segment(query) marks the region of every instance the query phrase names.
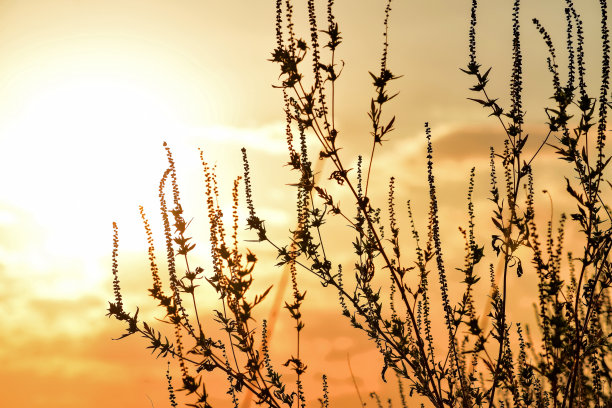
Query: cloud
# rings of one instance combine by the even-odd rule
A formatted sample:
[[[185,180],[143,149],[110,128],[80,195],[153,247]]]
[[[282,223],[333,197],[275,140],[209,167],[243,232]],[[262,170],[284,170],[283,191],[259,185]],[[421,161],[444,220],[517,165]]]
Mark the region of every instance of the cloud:
[[[10,334],[15,340],[2,345],[0,380],[8,391],[0,394],[0,406],[26,406],[34,408],[48,406],[49,400],[65,408],[116,406],[148,407],[150,397],[155,406],[167,405],[167,386],[164,375],[167,364],[163,358],[157,359],[148,352],[146,340],[135,335],[119,341],[112,341],[123,329],[122,324],[110,319],[104,319],[101,327],[77,336],[19,336],[18,332]],[[326,373],[334,398],[351,400],[354,390],[346,358],[349,353],[354,374],[364,396],[380,387],[379,373],[382,367],[379,353],[364,333],[356,334],[345,318],[341,324],[325,325],[331,319],[340,317],[338,311],[324,311],[315,309],[305,312],[306,327],[302,334],[301,355],[308,367],[304,379],[309,399],[315,399],[321,392],[321,374]],[[291,388],[292,376],[291,371],[281,365],[296,352],[294,324],[285,313],[272,342],[274,367],[283,373],[283,379]],[[95,308],[99,306],[97,299],[82,299],[78,301],[32,301],[30,307],[40,313],[43,318],[55,319],[68,313],[76,319],[84,306]],[[212,399],[222,406],[226,398],[227,383],[223,375],[208,376],[207,389]],[[175,389],[180,387],[176,361],[171,361]],[[163,328],[172,337],[171,331],[160,322],[156,327]],[[188,401],[183,394],[179,392],[179,401]],[[315,296],[329,294],[329,290],[324,290]],[[42,322],[37,329],[44,332],[45,328]],[[210,322],[207,312],[202,318]],[[31,391],[36,383],[36,392]],[[211,324],[209,331],[214,332]]]
[[[452,128],[441,134],[438,138],[434,139],[434,157],[440,160],[452,160],[456,161],[467,160],[476,160],[480,158],[488,158],[492,146],[499,154],[503,149],[503,142],[508,138],[499,124],[494,125],[481,126],[467,126]],[[548,126],[527,123],[524,127],[524,133],[528,136],[528,140],[523,151],[526,158],[533,156],[537,150],[544,141],[548,132]],[[549,146],[545,146],[540,152],[538,157],[548,156],[553,152]],[[549,138],[549,142],[554,141]]]
[[[189,134],[189,140],[196,145],[206,147],[211,143],[219,145],[234,146],[238,149],[244,147],[250,150],[276,155],[287,155],[286,126],[284,122],[273,122],[261,126],[253,127],[235,127],[224,125],[219,125],[195,128],[186,130]],[[309,145],[313,145],[318,142],[310,136],[308,141]],[[299,143],[298,135],[294,134],[294,143]]]
[[[167,402],[167,386],[164,375],[166,365],[163,359],[157,360],[146,351],[144,341],[135,337],[121,342],[115,342],[110,339],[116,335],[113,322],[108,321],[105,330],[77,338],[63,337],[45,338],[22,337],[10,346],[3,344],[2,348],[9,352],[0,356],[0,362],[3,368],[0,373],[0,381],[3,385],[3,391],[0,395],[0,406],[48,407],[51,401],[53,405],[68,408],[87,406],[92,408],[114,406],[150,407],[148,396],[153,400],[156,406],[164,406]]]
[[[507,137],[502,127],[497,124],[480,125],[476,126],[463,124],[432,127],[432,140],[434,163],[450,161],[454,162],[469,161],[479,161],[483,160],[488,162],[491,146],[499,153],[503,150],[503,142]],[[390,142],[379,152],[388,166],[389,161],[400,162],[417,158],[424,158],[426,154],[426,146],[425,131],[403,139],[397,138]],[[528,141],[524,149],[525,156],[533,155],[543,142],[548,132],[548,126],[527,123],[524,127],[525,132],[528,136]],[[546,145],[539,154],[540,156],[549,155],[553,150]]]

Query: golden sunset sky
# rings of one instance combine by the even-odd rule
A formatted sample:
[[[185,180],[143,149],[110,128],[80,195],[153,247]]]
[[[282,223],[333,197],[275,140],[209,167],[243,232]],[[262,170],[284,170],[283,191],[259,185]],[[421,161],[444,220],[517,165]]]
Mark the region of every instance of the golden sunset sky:
[[[168,407],[164,359],[151,357],[142,338],[112,341],[123,332],[123,325],[105,317],[107,301],[112,300],[111,270],[112,222],[118,222],[120,234],[120,275],[128,309],[140,306],[146,318],[163,317],[146,294],[150,284],[146,255],[146,238],[137,209],[142,204],[151,220],[160,250],[163,245],[156,190],[166,164],[162,141],[167,141],[175,154],[187,218],[195,217],[191,229],[198,245],[194,256],[207,268],[204,189],[198,147],[217,168],[227,209],[231,206],[231,180],[242,172],[240,147],[248,148],[252,168],[255,205],[278,242],[285,242],[293,221],[294,191],[285,185],[295,180],[288,170],[281,91],[272,87],[278,77],[278,67],[268,61],[274,46],[274,1],[144,0],[0,0],[0,323],[0,407],[50,407]],[[467,100],[472,80],[458,69],[467,64],[470,0],[402,1],[394,1],[390,24],[389,69],[402,77],[390,85],[401,94],[386,106],[386,115],[397,115],[396,128],[374,162],[374,190],[385,208],[388,178],[397,176],[398,205],[414,199],[422,234],[426,225],[426,183],[423,123],[430,122],[434,135],[440,196],[448,253],[463,246],[456,227],[467,223],[465,198],[470,167],[477,166],[477,204],[487,205],[489,146],[500,147],[503,139],[498,125],[477,105]],[[395,378],[385,385],[380,380],[381,361],[374,346],[341,319],[334,290],[324,290],[312,277],[299,275],[307,292],[303,352],[307,356],[309,399],[320,397],[320,375],[327,372],[334,407],[358,406],[358,398],[348,371],[347,354],[364,399],[371,390],[396,398]],[[367,71],[379,71],[385,1],[337,0],[336,15],[344,40],[336,55],[347,64],[337,85],[337,125],[347,164],[370,150],[367,110],[374,91]],[[563,50],[564,40],[563,0],[527,2],[522,10],[527,126],[535,142],[545,135],[543,108],[551,91],[544,44],[529,20],[537,15]],[[483,2],[479,9],[478,55],[483,66],[492,66],[491,93],[507,107],[511,49],[511,1]],[[598,3],[591,0],[576,3],[585,21],[587,59],[599,61]],[[273,250],[263,244],[245,243],[261,258],[255,278],[258,289],[278,282],[283,272],[274,266]],[[279,367],[294,351],[292,323],[283,309],[270,345],[278,354]],[[549,149],[542,154],[539,187],[561,192],[564,186],[554,177],[560,165]],[[295,2],[297,31],[307,37],[305,1]],[[531,313],[530,290],[517,292],[517,314]],[[215,295],[203,290],[202,307],[214,307]],[[352,264],[340,241],[337,262]],[[274,290],[261,308],[264,318],[271,312]],[[485,244],[489,223],[485,216],[480,229]],[[211,391],[215,401],[223,401],[225,389]],[[538,195],[538,199],[548,215],[548,196]],[[560,194],[556,201],[561,208],[566,198]]]

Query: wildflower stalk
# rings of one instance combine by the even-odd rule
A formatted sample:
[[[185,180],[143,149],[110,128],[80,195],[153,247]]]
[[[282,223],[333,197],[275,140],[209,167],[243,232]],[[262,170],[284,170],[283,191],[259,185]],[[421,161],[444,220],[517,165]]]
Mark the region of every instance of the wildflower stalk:
[[[529,136],[524,130],[522,28],[520,22],[520,0],[514,0],[512,12],[512,69],[509,89],[510,105],[506,112],[488,92],[491,68],[482,71],[476,57],[477,0],[472,0],[469,30],[469,58],[466,72],[476,81],[470,90],[481,96],[472,99],[499,121],[505,134],[502,149],[490,148],[492,220],[489,299],[482,315],[476,310],[477,264],[490,254],[476,242],[474,194],[475,167],[470,170],[467,192],[467,227],[458,227],[464,243],[462,295],[457,301],[452,300],[448,258],[443,250],[438,189],[434,175],[433,143],[428,122],[425,129],[429,205],[426,242],[421,244],[409,200],[407,207],[411,231],[415,242],[414,259],[407,262],[395,206],[396,177],[390,179],[386,209],[389,217],[384,222],[369,189],[376,149],[393,129],[395,117],[382,123],[382,106],[398,94],[388,95],[388,83],[397,77],[387,68],[390,0],[386,1],[380,75],[371,74],[375,90],[368,113],[372,126],[373,144],[366,146],[367,171],[361,154],[357,158],[356,176],[341,157],[335,114],[335,84],[345,63],[337,64],[336,50],[342,39],[333,12],[334,0],[327,0],[327,30],[320,31],[314,0],[307,0],[308,42],[297,37],[291,0],[276,0],[276,46],[271,60],[279,64],[289,168],[296,173],[296,222],[285,246],[270,235],[255,209],[247,152],[242,149],[248,229],[256,231],[257,240],[276,248],[279,266],[285,266],[292,283],[292,295],[284,304],[295,324],[295,351],[280,368],[296,374],[289,391],[270,358],[268,322],[263,322],[259,348],[254,339],[259,328],[252,312],[271,288],[247,301],[257,257],[251,251],[240,251],[238,213],[240,176],[233,182],[231,228],[224,225],[215,170],[200,155],[205,179],[204,191],[208,213],[211,273],[206,279],[218,295],[220,307],[212,315],[221,330],[222,341],[200,319],[195,292],[205,269],[194,266],[187,253],[193,250],[181,204],[174,160],[165,144],[169,165],[160,182],[159,195],[166,246],[170,292],[166,296],[157,266],[151,227],[141,206],[140,211],[145,228],[153,287],[149,292],[166,314],[163,320],[174,326],[174,341],[169,341],[162,333],[124,309],[118,275],[118,232],[115,224],[112,263],[114,302],[109,303],[109,314],[127,325],[124,337],[137,333],[147,339],[153,352],[178,359],[184,391],[193,396],[195,408],[210,408],[205,382],[207,372],[217,371],[226,375],[232,402],[237,407],[241,392],[248,390],[259,404],[275,407],[307,407],[302,306],[307,294],[298,287],[298,271],[306,270],[337,293],[341,312],[354,328],[365,333],[382,356],[382,380],[389,368],[396,373],[402,406],[408,406],[401,380],[435,407],[535,407],[539,408],[594,407],[612,405],[609,360],[612,306],[610,302],[612,233],[612,217],[605,201],[606,167],[611,160],[604,149],[609,85],[609,41],[606,0],[601,0],[603,64],[599,99],[589,98],[586,88],[582,21],[571,0],[565,0],[568,81],[560,73],[558,53],[542,21],[532,20],[548,52],[547,65],[552,78],[552,107],[545,108],[548,130],[540,135],[529,156],[525,152]],[[566,191],[575,201],[576,211],[568,216],[562,213],[556,226],[551,199],[551,216],[542,235],[536,223],[536,204],[533,162],[551,145],[559,158],[570,164],[574,176],[566,179]],[[536,322],[542,333],[540,345],[534,347],[529,327],[510,321],[513,272],[520,280],[528,259],[537,278]],[[327,219],[335,216],[349,227],[355,253],[353,281],[344,280],[343,264],[334,263],[333,245],[327,245]],[[437,271],[447,343],[443,355],[435,356],[430,271]],[[585,243],[578,256],[568,255],[570,283],[563,281],[565,227],[573,222]],[[335,199],[337,189],[348,192],[354,211]],[[312,160],[307,136],[319,140],[318,160]],[[323,375],[323,407],[329,406],[327,377]],[[177,276],[176,256],[184,258],[185,275]],[[301,71],[301,62],[310,59],[310,78]],[[193,318],[183,303],[185,294],[191,298]],[[168,210],[166,188],[172,190],[173,208]],[[377,406],[383,407],[379,394],[369,393]],[[589,129],[596,129],[596,143],[589,142]],[[578,109],[577,125],[570,125],[573,110]],[[388,296],[381,296],[381,281],[389,290]],[[332,169],[323,172],[324,161],[331,161]],[[511,341],[515,327],[518,343]]]

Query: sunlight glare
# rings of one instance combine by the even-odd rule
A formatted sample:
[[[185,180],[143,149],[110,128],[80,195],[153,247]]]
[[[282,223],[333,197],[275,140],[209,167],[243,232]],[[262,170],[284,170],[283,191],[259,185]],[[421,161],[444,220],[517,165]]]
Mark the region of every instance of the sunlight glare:
[[[139,81],[132,76],[91,72],[69,77],[33,92],[22,110],[3,126],[1,142],[11,152],[23,152],[8,155],[2,165],[5,170],[17,171],[20,177],[8,178],[5,183],[4,200],[30,213],[45,239],[42,246],[47,266],[31,265],[33,271],[54,270],[75,284],[52,287],[55,295],[63,295],[85,289],[90,290],[108,276],[90,262],[84,269],[76,265],[62,272],[48,264],[52,258],[61,265],[61,257],[78,257],[84,259],[101,259],[109,254],[111,239],[110,223],[116,218],[133,219],[134,231],[124,231],[139,238],[143,231],[138,223],[137,205],[142,204],[152,209],[157,207],[157,184],[166,164],[162,141],[167,140],[175,145],[181,145],[179,138],[188,133],[172,100],[145,81]]]

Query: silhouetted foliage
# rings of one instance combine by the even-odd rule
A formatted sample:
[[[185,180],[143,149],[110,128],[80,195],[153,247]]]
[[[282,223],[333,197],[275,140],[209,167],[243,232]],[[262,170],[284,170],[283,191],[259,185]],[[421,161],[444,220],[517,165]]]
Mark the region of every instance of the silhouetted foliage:
[[[132,314],[125,311],[121,295],[117,264],[118,236],[116,224],[113,242],[113,287],[116,300],[108,306],[109,315],[127,323],[124,337],[137,333],[147,339],[154,354],[173,357],[179,362],[183,391],[193,395],[193,407],[210,407],[205,383],[208,371],[224,372],[228,381],[228,399],[237,407],[241,393],[251,391],[257,404],[273,407],[307,406],[302,377],[308,367],[300,355],[300,336],[305,324],[300,309],[307,296],[299,287],[298,270],[314,274],[324,286],[338,294],[339,310],[357,331],[366,335],[382,355],[381,377],[385,382],[391,371],[397,376],[402,408],[414,393],[426,398],[432,407],[612,407],[611,346],[612,308],[610,303],[612,220],[606,200],[612,187],[605,173],[611,158],[605,150],[610,66],[606,0],[600,0],[602,52],[601,83],[598,98],[589,96],[585,74],[583,22],[572,1],[565,0],[567,80],[564,84],[553,40],[539,19],[532,20],[548,52],[547,65],[552,77],[552,97],[546,109],[548,133],[537,142],[525,132],[521,0],[514,0],[512,12],[512,66],[509,90],[510,107],[505,108],[487,91],[492,68],[483,69],[476,54],[477,0],[471,0],[468,65],[463,71],[473,80],[473,98],[501,127],[506,135],[501,148],[490,148],[490,190],[492,232],[488,243],[476,242],[474,202],[475,168],[470,171],[466,200],[467,226],[459,229],[464,242],[462,282],[450,282],[440,231],[440,205],[435,177],[435,151],[429,124],[425,124],[427,174],[429,206],[425,241],[415,226],[410,200],[406,209],[414,242],[412,254],[400,240],[395,178],[390,178],[386,220],[369,191],[374,155],[392,133],[396,117],[386,115],[386,103],[397,95],[388,88],[397,77],[388,67],[388,32],[392,1],[388,0],[384,12],[383,48],[379,73],[370,73],[374,88],[368,115],[372,124],[368,163],[360,155],[356,169],[347,168],[339,153],[341,146],[335,118],[335,85],[343,68],[334,55],[343,41],[333,11],[333,0],[327,0],[327,28],[319,29],[314,0],[308,0],[309,41],[297,37],[291,0],[276,0],[276,46],[270,59],[280,67],[278,87],[282,92],[290,170],[296,173],[296,225],[287,244],[278,244],[265,229],[265,221],[257,215],[247,154],[243,148],[244,175],[233,182],[233,224],[227,229],[218,203],[219,193],[215,172],[200,153],[205,180],[212,273],[205,277],[203,268],[190,266],[189,255],[194,248],[182,210],[175,166],[169,147],[165,146],[169,165],[160,182],[159,197],[164,226],[170,293],[163,289],[150,227],[142,207],[153,285],[149,292],[166,314],[163,321],[174,326],[174,341],[138,318],[138,309]],[[269,356],[267,322],[256,323],[253,311],[271,290],[253,296],[250,292],[258,257],[238,244],[239,181],[244,180],[248,218],[245,225],[256,234],[256,241],[272,245],[277,251],[278,266],[289,267],[293,292],[284,305],[295,324],[295,352],[280,365],[295,373],[296,384],[287,384]],[[543,233],[536,223],[533,162],[547,145],[551,147],[574,175],[565,179],[567,192],[574,201],[574,212],[549,221]],[[509,321],[510,283],[528,273],[537,274],[538,296],[535,306],[541,341],[535,344],[528,326]],[[349,228],[342,238],[354,243],[353,277],[344,276],[347,265],[337,264],[325,246],[327,218],[340,217]],[[203,326],[198,315],[196,282],[203,278],[217,291],[220,307],[213,313],[221,331]],[[435,349],[432,328],[434,315],[431,273],[436,273],[447,343],[446,349]],[[320,149],[314,160],[329,161],[333,167],[326,180],[318,181],[306,141],[310,136],[318,140]],[[580,253],[564,251],[566,224],[575,224],[580,234]],[[489,263],[489,286],[483,289],[477,264]],[[327,378],[323,375],[321,407],[330,406]],[[352,202],[341,203],[334,197],[341,188],[350,193]],[[485,310],[478,310],[475,299],[484,292],[489,295]],[[390,279],[389,293],[382,291],[380,275]],[[451,289],[464,288],[457,302],[448,295]],[[174,392],[168,372],[170,403],[176,407]],[[177,275],[177,258],[184,263],[184,276]],[[384,406],[379,395],[370,394],[377,407]],[[525,151],[529,143],[534,143],[533,155]],[[172,208],[168,208],[167,190],[171,191]],[[191,316],[183,302],[193,303]],[[416,276],[417,284],[409,284],[408,276]],[[301,69],[309,57],[312,68]],[[501,265],[496,279],[495,264]]]

